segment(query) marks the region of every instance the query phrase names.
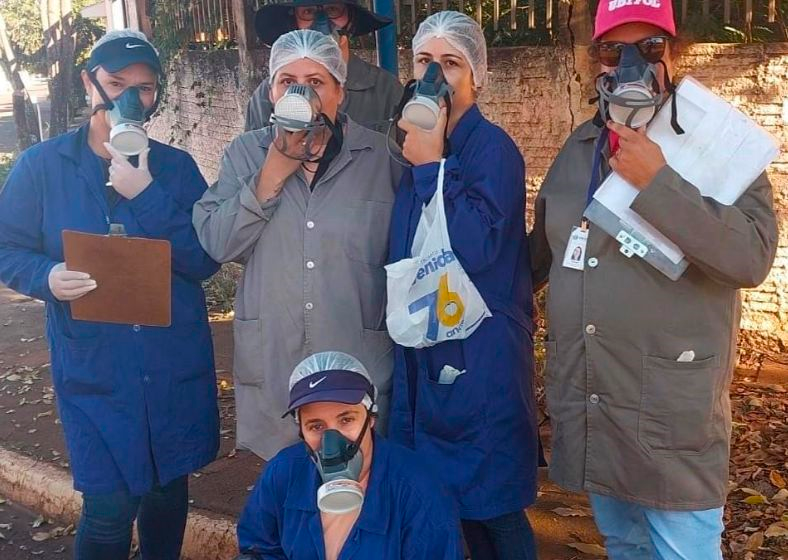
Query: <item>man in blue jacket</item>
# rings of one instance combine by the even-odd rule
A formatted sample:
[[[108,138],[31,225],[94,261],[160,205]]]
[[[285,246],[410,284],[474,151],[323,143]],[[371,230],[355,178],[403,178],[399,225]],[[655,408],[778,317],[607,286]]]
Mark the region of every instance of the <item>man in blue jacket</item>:
[[[296,367],[290,379],[290,402],[286,415],[293,414],[304,441],[283,450],[267,465],[248,500],[238,525],[240,560],[460,560],[462,556],[459,519],[456,510],[420,457],[406,448],[390,443],[374,434],[376,390],[365,368],[356,358],[340,352],[321,352],[306,359]]]
[[[188,509],[188,474],[214,460],[218,445],[218,417],[212,347],[201,283],[219,268],[203,251],[192,227],[191,208],[207,187],[193,159],[184,152],[151,140],[135,166],[108,142],[122,132],[130,132],[132,141],[146,140],[142,128],[128,123],[151,115],[158,97],[161,67],[156,51],[142,34],[126,30],[107,33],[94,47],[82,78],[94,111],[89,121],[77,130],[32,147],[21,155],[0,194],[0,281],[19,292],[45,301],[53,380],[76,489],[83,493],[83,509],[76,540],[77,560],[125,560],[129,553],[133,520],[137,518],[143,559],[176,560],[179,556]],[[96,288],[96,282],[83,272],[65,270],[61,235],[64,229],[106,235],[114,223],[130,236],[169,240],[172,250],[172,326],[158,328],[74,320],[69,303]]]

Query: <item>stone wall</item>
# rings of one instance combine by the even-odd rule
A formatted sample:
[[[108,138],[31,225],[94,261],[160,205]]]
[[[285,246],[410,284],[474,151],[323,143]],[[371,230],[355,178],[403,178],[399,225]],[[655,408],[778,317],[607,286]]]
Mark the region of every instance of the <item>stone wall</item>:
[[[490,80],[479,100],[483,112],[512,135],[527,159],[529,200],[570,131],[594,112],[589,102],[593,73],[584,49],[555,46],[491,49],[489,62]],[[184,147],[194,156],[209,183],[215,180],[223,148],[243,128],[243,116],[249,93],[263,77],[267,51],[254,52],[258,68],[254,76],[240,75],[237,51],[221,51],[212,53],[188,52],[177,61],[170,75],[167,98],[161,113],[151,125],[151,136]],[[678,65],[679,74],[689,73],[755,118],[783,143],[783,154],[769,170],[775,189],[775,201],[781,224],[788,224],[788,135],[784,119],[788,110],[788,44],[731,45],[697,44],[687,49]],[[768,280],[757,289],[745,291],[742,330],[742,343],[771,353],[786,352],[788,345],[788,229],[782,228],[777,259]],[[401,74],[404,80],[410,75],[410,54],[403,50],[400,60]]]
[[[483,112],[512,135],[525,155],[531,179],[538,185],[567,135],[588,113],[588,103],[581,103],[576,92],[569,94],[572,74],[572,50],[561,48],[524,47],[495,49],[490,52],[490,75],[488,86],[478,100]],[[254,53],[253,58],[260,63],[259,74],[252,77],[240,76],[237,51],[187,52],[176,61],[167,89],[167,97],[162,110],[150,127],[150,134],[157,139],[173,143],[187,149],[196,159],[208,181],[215,180],[223,148],[233,138],[243,130],[244,113],[249,92],[263,79],[268,52],[261,50]],[[409,51],[404,51],[400,59],[402,81],[408,80],[411,74]],[[366,58],[372,58],[372,53],[361,53]]]

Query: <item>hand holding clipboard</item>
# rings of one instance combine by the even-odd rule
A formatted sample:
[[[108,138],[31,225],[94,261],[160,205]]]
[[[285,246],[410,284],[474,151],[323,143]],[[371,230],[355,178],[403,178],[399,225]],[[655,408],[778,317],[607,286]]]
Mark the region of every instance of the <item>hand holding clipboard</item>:
[[[167,327],[171,325],[171,247],[169,241],[129,237],[118,235],[98,235],[65,230],[62,234],[66,268],[87,273],[97,284],[96,288],[78,299],[71,302],[71,312],[74,319],[103,322]]]

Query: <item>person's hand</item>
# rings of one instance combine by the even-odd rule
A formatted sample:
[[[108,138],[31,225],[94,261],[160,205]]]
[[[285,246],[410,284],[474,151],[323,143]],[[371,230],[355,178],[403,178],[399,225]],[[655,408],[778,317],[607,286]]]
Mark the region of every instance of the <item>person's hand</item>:
[[[441,107],[437,123],[433,130],[426,130],[402,118],[398,122],[397,126],[406,133],[402,151],[403,156],[414,166],[440,161],[443,156],[447,118],[447,112],[446,107]]]
[[[149,147],[140,152],[138,166],[134,167],[127,159],[108,143],[103,144],[112,157],[111,164],[109,170],[109,177],[111,185],[119,194],[125,198],[130,200],[134,198],[146,189],[151,183],[153,179],[148,169],[148,161]]]
[[[286,156],[279,148],[276,140],[271,143],[260,173],[256,189],[257,200],[261,203],[271,199],[278,195],[287,179],[297,171],[301,164],[301,160]],[[287,134],[287,146],[300,144],[306,136],[306,132],[287,132],[280,129],[276,134]]]
[[[607,127],[619,136],[619,147],[615,155],[610,158],[609,163],[611,168],[628,182],[639,190],[643,190],[647,187],[662,168],[667,164],[660,147],[646,136],[646,126],[636,130],[614,122],[608,122]]]
[[[83,296],[97,287],[97,283],[87,273],[67,270],[65,263],[60,263],[51,269],[48,278],[48,285],[53,295],[60,301],[73,301]]]

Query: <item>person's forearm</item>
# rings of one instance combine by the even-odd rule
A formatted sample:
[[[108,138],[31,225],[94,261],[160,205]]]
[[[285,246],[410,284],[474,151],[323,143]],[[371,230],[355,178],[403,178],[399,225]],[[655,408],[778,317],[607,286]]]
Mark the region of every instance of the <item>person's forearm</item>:
[[[259,176],[256,187],[256,198],[261,204],[274,198],[282,191],[286,177],[281,178],[263,168]]]

